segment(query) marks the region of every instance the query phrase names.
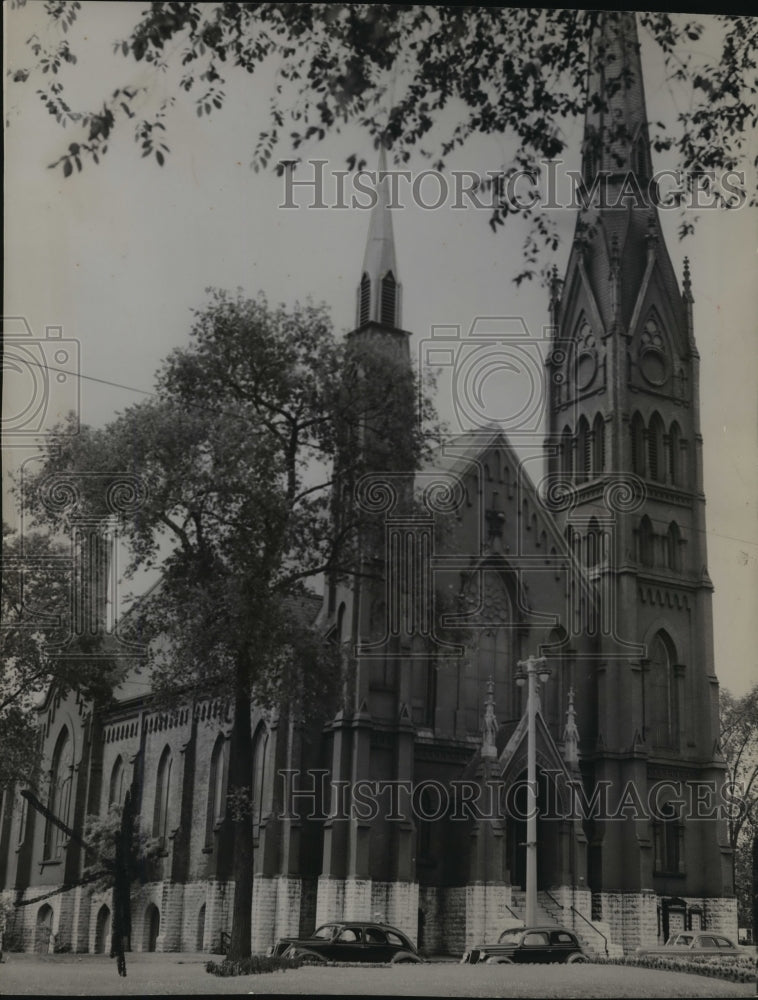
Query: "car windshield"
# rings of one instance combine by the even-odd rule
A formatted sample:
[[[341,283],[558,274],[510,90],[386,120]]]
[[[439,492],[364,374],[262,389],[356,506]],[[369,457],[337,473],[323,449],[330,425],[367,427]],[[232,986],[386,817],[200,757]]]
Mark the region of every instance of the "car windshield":
[[[314,938],[329,940],[334,936],[338,929],[335,925],[323,925],[316,930],[313,935]]]
[[[499,943],[503,944],[506,943],[511,943],[515,944],[519,943],[521,935],[523,932],[523,928],[515,928],[513,929],[508,929],[502,932],[499,938]]]

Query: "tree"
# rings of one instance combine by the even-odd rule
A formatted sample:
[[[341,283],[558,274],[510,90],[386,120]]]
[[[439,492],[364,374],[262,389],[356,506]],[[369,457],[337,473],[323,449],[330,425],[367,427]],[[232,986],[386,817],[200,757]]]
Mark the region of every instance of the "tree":
[[[527,262],[535,262],[540,246],[556,247],[558,232],[530,207],[515,206],[503,193],[508,176],[518,169],[540,178],[544,161],[559,157],[566,148],[566,123],[591,107],[603,107],[611,93],[629,82],[604,76],[604,93],[588,91],[587,81],[606,59],[602,47],[588,48],[600,11],[419,4],[264,4],[155,2],[138,14],[127,37],[112,42],[115,54],[172,80],[172,93],[150,105],[150,84],[128,82],[96,100],[98,110],[70,108],[64,81],[78,60],[74,50],[76,29],[87,30],[87,5],[56,0],[45,5],[50,29],[46,38],[35,32],[29,40],[31,62],[10,70],[13,81],[39,80],[38,96],[59,125],[73,124],[81,133],[55,163],[67,177],[105,155],[114,132],[131,126],[142,156],[163,165],[170,152],[170,111],[178,100],[190,101],[199,117],[213,116],[225,107],[227,82],[234,74],[254,78],[265,67],[275,69],[268,116],[253,152],[253,167],[283,169],[304,146],[354,123],[392,148],[398,161],[407,162],[415,146],[440,170],[447,156],[474,135],[504,135],[514,139],[513,159],[493,181],[495,195],[491,226],[500,226],[513,214],[530,217],[534,223],[526,242]],[[676,167],[686,171],[725,171],[749,165],[750,131],[756,124],[756,46],[758,26],[754,18],[714,14],[709,26],[719,28],[718,55],[710,59],[691,45],[703,36],[704,24],[696,18],[649,11],[638,16],[641,24],[662,51],[669,77],[680,90],[676,127],[651,122],[654,149],[673,151]],[[754,181],[748,184],[751,205],[757,203]],[[718,203],[728,204],[716,186],[711,192]],[[610,131],[605,139],[611,147],[617,137]],[[358,158],[352,155],[347,166],[354,169]]]
[[[727,689],[722,689],[720,697],[721,729],[720,745],[726,761],[728,779],[735,787],[742,806],[728,817],[729,840],[733,851],[735,891],[737,895],[741,922],[752,925],[754,891],[753,880],[753,859],[754,843],[758,829],[758,684],[742,697],[736,699]]]
[[[252,888],[252,744],[250,704],[286,706],[298,718],[336,706],[340,687],[340,651],[297,616],[306,580],[356,572],[358,547],[365,553],[366,528],[373,517],[352,503],[352,487],[366,471],[414,471],[427,444],[424,430],[412,420],[416,395],[411,368],[382,337],[347,347],[336,343],[325,308],[311,305],[271,309],[262,295],[252,301],[215,291],[208,307],[196,314],[191,346],[170,355],[159,374],[157,397],[131,407],[103,429],[83,428],[79,435],[66,435],[21,495],[26,508],[34,517],[68,530],[76,518],[103,516],[103,481],[139,477],[140,506],[115,516],[132,558],[128,572],[161,564],[161,581],[128,617],[132,633],[150,644],[151,679],[160,694],[232,694],[234,714],[230,753],[228,811],[233,830],[235,897],[230,955],[249,955]],[[76,484],[72,505],[44,506],[43,495],[58,475]]]
[[[49,534],[34,532],[20,535],[4,523],[3,531],[2,618],[0,624],[0,649],[2,653],[2,672],[0,676],[0,744],[4,748],[0,760],[0,789],[9,788],[19,782],[34,787],[41,762],[35,710],[38,701],[54,683],[62,693],[73,689],[96,701],[107,697],[119,674],[115,663],[108,658],[101,632],[80,632],[74,627],[73,582],[78,581],[80,602],[90,603],[95,595],[80,588],[86,587],[86,576],[77,573],[77,554]]]

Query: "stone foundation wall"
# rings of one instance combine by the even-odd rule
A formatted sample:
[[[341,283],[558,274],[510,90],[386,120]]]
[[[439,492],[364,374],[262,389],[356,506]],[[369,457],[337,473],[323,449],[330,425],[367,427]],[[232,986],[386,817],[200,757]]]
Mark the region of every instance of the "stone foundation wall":
[[[433,887],[404,882],[378,882],[323,877],[307,880],[283,876],[255,876],[252,923],[252,951],[263,954],[281,936],[302,936],[328,920],[355,919],[378,920],[398,927],[418,944],[419,913],[423,921],[423,949],[426,954],[460,955],[475,944],[492,942],[514,918],[508,907],[514,904],[511,887],[501,883],[479,883],[456,887]],[[160,926],[156,949],[166,951],[219,950],[222,933],[230,933],[235,884],[208,880],[179,885],[160,881],[142,886],[132,895],[132,951],[147,948],[146,913],[151,902],[159,908]],[[6,890],[1,897],[9,907],[6,938],[19,942],[26,952],[42,944],[37,920],[46,905],[52,912],[49,948],[62,947],[74,951],[95,953],[98,915],[104,904],[112,911],[112,894],[78,888],[25,907],[14,907],[16,891]],[[597,893],[601,919],[593,922],[607,934],[610,943],[622,947],[627,955],[640,946],[655,946],[659,941],[661,898],[652,893]],[[737,899],[685,897],[688,919],[694,929],[708,929],[737,939]],[[550,890],[565,915],[572,905],[590,921],[592,893],[563,886]],[[29,888],[22,898],[33,898],[40,889]],[[205,906],[202,939],[199,915]],[[109,954],[110,935],[104,947]]]

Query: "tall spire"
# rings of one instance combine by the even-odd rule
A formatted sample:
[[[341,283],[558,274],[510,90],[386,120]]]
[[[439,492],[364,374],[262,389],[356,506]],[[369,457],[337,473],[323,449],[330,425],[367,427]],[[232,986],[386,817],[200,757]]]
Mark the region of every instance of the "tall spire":
[[[681,297],[660,226],[656,204],[636,17],[635,12],[599,11],[591,43],[584,135],[582,149],[582,174],[589,203],[579,210],[575,239],[567,273],[561,309],[565,308],[572,289],[572,274],[583,271],[606,331],[629,327],[648,267],[656,266],[666,295],[682,321]]]
[[[641,181],[647,181],[652,174],[639,43],[634,12],[604,11],[599,14],[591,46],[583,150],[583,170],[586,182],[590,183],[600,170],[612,176],[634,174]]]
[[[387,174],[386,155],[384,143],[380,148],[376,190],[377,200],[372,210],[357,300],[357,326],[360,327],[371,321],[392,328],[400,328],[400,285],[398,280],[392,219],[390,179]]]

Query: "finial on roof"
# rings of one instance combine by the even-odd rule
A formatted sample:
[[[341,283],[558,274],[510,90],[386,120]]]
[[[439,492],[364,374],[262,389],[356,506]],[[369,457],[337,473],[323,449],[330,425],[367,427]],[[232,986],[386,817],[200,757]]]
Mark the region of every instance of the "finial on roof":
[[[563,738],[564,748],[563,752],[564,760],[569,764],[578,764],[578,752],[580,736],[576,722],[576,714],[574,706],[574,698],[575,694],[573,686],[569,688],[568,697],[568,708],[566,714],[566,724],[564,729]]]
[[[494,709],[495,708],[494,693],[494,681],[491,676],[487,682],[487,696],[485,700],[485,709],[484,720],[482,730],[482,747],[481,754],[482,758],[497,759],[497,752],[495,743],[498,727]]]

